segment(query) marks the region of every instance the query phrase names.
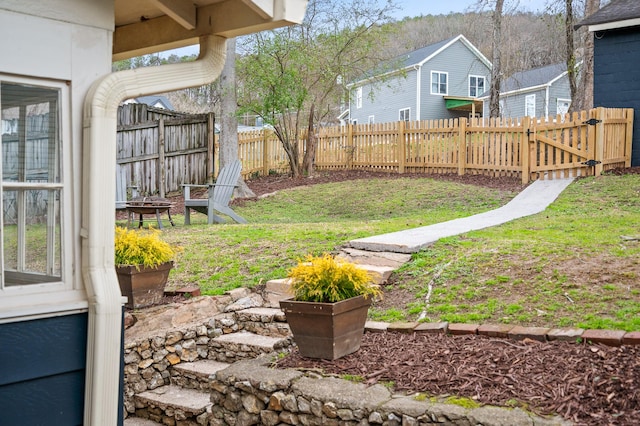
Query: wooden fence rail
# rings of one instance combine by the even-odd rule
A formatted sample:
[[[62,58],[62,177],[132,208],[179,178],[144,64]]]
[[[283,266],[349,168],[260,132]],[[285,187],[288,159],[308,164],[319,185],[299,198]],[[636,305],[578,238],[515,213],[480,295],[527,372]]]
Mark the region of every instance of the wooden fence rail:
[[[362,169],[401,173],[411,172],[472,174],[521,177],[523,184],[533,180],[599,174],[608,169],[630,166],[633,122],[633,109],[596,108],[591,110],[541,119],[527,117],[515,119],[458,119],[352,125],[319,128],[316,138],[315,168],[319,170]],[[179,191],[182,183],[204,183],[214,174],[213,163],[214,154],[213,119],[205,116],[197,119],[175,118],[119,128],[118,167],[128,167],[127,184],[137,183],[143,193],[160,193]],[[289,171],[288,161],[281,144],[272,131],[266,130],[239,133],[239,156],[243,165],[242,173],[244,178]]]

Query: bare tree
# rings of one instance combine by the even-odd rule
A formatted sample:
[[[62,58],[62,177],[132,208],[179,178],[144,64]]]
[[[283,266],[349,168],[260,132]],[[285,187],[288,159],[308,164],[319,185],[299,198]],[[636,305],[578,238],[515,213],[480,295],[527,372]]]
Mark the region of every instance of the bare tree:
[[[504,0],[496,0],[495,7],[493,14],[493,26],[492,49],[492,64],[490,88],[490,117],[500,117],[500,106],[499,102],[502,70],[501,65],[501,54],[502,34],[502,19]]]
[[[227,42],[226,62],[219,78],[220,90],[221,94],[220,133],[219,158],[220,168],[238,159],[238,131],[237,108],[236,77],[235,69],[236,45],[236,38],[229,38]],[[234,194],[239,197],[254,197],[255,195],[249,188],[241,177],[238,179],[238,186]]]
[[[579,90],[582,105],[578,106],[581,109],[588,109],[593,108],[593,83],[594,45],[593,33],[584,28],[580,30],[584,33],[582,38],[584,47],[582,70],[582,83]],[[600,0],[586,0],[585,17],[595,13],[600,7]]]

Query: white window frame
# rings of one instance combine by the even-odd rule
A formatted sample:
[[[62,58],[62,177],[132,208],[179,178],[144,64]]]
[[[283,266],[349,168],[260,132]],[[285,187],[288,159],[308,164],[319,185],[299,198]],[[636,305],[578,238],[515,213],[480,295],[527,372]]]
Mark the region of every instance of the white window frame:
[[[536,115],[536,96],[535,94],[525,95],[524,111],[524,115],[530,117],[535,117]]]
[[[375,116],[373,115],[369,115],[368,118],[368,124],[375,124]]]
[[[407,122],[411,120],[411,108],[409,107],[405,108],[403,108],[399,110],[399,121],[403,121]]]
[[[477,98],[485,92],[486,92],[486,79],[484,76],[476,75],[469,75],[468,82],[468,91],[469,97]],[[482,92],[478,92],[478,84],[477,84],[479,80],[482,80],[483,84],[483,88]],[[476,79],[476,83],[475,87],[473,87],[471,81],[472,79]],[[474,96],[471,92],[472,88],[476,89],[476,93]]]
[[[557,114],[561,114],[563,115],[567,113],[571,106],[572,101],[571,99],[563,98],[557,98],[556,105],[556,112]],[[566,102],[567,106],[566,111],[560,111],[561,107],[560,109],[561,104],[565,104]]]
[[[356,107],[357,109],[361,109],[362,108],[363,94],[363,89],[362,87],[358,87],[356,90]]]
[[[59,182],[22,182],[2,181],[2,192],[28,189],[32,188],[59,191],[59,221],[60,279],[47,282],[32,283],[21,285],[4,285],[4,235],[3,202],[0,200],[0,222],[3,226],[0,238],[0,297],[0,323],[47,316],[60,312],[85,311],[88,305],[80,280],[73,274],[74,254],[71,235],[73,231],[71,187],[71,163],[72,149],[71,126],[70,87],[66,82],[43,79],[0,74],[0,84],[7,83],[57,90],[59,94],[58,99],[57,136],[61,142],[57,159],[59,170]],[[0,151],[0,168],[2,168],[2,155]],[[2,100],[0,96],[0,108],[2,108]]]
[[[357,125],[358,123],[358,119],[356,118],[357,119],[352,119],[351,122],[352,125]]]
[[[448,72],[432,70],[430,76],[431,81],[430,82],[430,93],[433,95],[441,95],[445,96],[448,95],[448,84],[449,80],[448,76]],[[444,93],[440,91],[440,76],[442,75],[446,76],[445,89]],[[434,78],[437,74],[438,84],[437,82],[438,88],[438,92],[434,91]]]

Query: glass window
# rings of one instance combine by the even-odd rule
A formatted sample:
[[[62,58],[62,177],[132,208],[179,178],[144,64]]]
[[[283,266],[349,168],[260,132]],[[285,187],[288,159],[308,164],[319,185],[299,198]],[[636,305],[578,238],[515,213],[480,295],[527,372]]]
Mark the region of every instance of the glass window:
[[[399,110],[399,120],[402,121],[410,121],[410,108],[406,108]]]
[[[0,247],[2,258],[2,273],[0,277],[0,289],[62,281],[62,241],[61,204],[62,196],[60,107],[61,89],[56,87],[46,87],[16,82],[0,81],[0,100],[2,127],[2,196],[0,212],[3,226]]]
[[[469,97],[477,97],[481,95],[485,92],[485,78],[482,76],[469,76]]]
[[[359,87],[356,91],[356,108],[362,108],[362,100],[363,92],[362,87]]]
[[[444,72],[432,71],[431,74],[431,94],[437,94],[446,95],[448,92],[447,82],[448,78],[448,73]]]
[[[563,115],[568,113],[571,104],[571,100],[569,99],[564,99],[558,98],[557,101],[557,114],[561,114]]]
[[[527,95],[525,98],[525,116],[534,117],[536,116],[536,98],[535,94],[531,95]]]
[[[375,116],[373,115],[369,115],[368,118],[368,124],[374,124],[375,122]]]

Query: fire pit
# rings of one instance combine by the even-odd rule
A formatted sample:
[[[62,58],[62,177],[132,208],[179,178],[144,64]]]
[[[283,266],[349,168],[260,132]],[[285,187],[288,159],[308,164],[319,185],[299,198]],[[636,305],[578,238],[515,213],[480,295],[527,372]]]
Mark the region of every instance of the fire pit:
[[[143,226],[143,216],[146,214],[155,214],[159,229],[163,229],[161,217],[161,213],[166,212],[169,220],[172,226],[175,226],[170,214],[170,209],[174,204],[165,198],[155,197],[137,197],[127,202],[125,207],[128,213],[128,218],[127,227],[130,227],[132,220],[132,214],[139,214],[139,228]]]

